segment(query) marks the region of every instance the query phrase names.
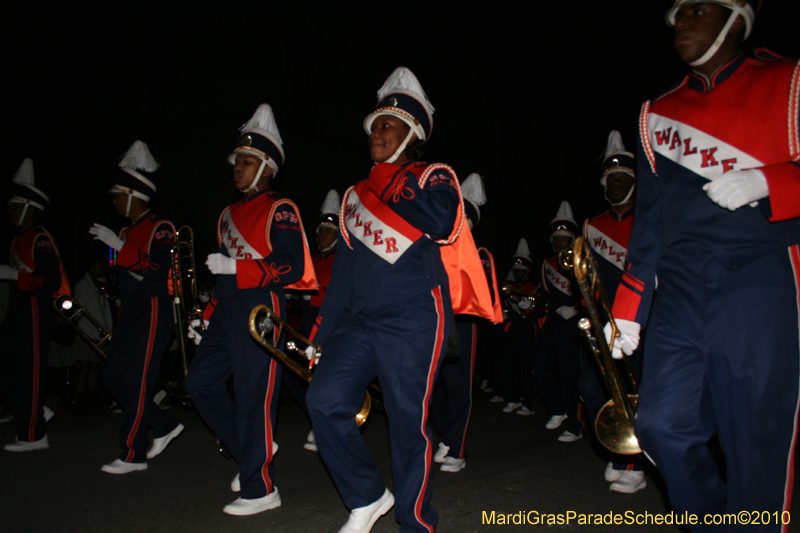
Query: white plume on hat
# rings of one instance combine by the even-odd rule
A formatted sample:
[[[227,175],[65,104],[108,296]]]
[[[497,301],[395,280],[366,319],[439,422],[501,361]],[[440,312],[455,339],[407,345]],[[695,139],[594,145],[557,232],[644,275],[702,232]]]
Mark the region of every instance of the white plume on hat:
[[[482,176],[477,173],[471,173],[461,185],[461,192],[464,199],[468,199],[478,206],[486,205],[487,200]]]
[[[397,67],[387,79],[378,91],[377,95],[379,101],[389,94],[400,91],[411,93],[418,97],[422,104],[428,108],[431,115],[435,111],[418,80],[411,70],[406,67]]]
[[[137,139],[129,148],[119,164],[119,167],[126,168],[151,173],[158,169],[160,165],[154,158],[145,143]]]
[[[627,157],[635,158],[634,154],[626,150],[622,140],[621,134],[616,130],[612,130],[609,134],[605,153],[604,157],[604,161],[613,155],[619,154],[629,156]]]
[[[25,158],[12,179],[13,183],[22,185],[33,186],[34,184],[34,174],[33,163],[30,158]]]
[[[328,192],[319,213],[324,214],[331,214],[338,215],[340,209],[341,203],[340,196],[336,190],[332,189],[328,191]]]
[[[258,107],[252,117],[238,129],[242,132],[255,131],[260,130],[265,133],[274,138],[278,145],[282,146],[283,142],[278,129],[271,106],[265,103],[261,103]]]
[[[573,217],[573,213],[570,204],[566,201],[562,201],[559,208],[555,218],[551,221],[551,225],[552,224],[557,221],[567,221],[576,224]]]

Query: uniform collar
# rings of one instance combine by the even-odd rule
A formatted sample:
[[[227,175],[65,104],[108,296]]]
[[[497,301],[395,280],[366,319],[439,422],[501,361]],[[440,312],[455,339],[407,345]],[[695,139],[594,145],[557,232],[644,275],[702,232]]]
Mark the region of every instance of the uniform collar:
[[[617,221],[621,221],[626,219],[633,215],[634,209],[634,205],[631,205],[621,213],[619,213],[615,210],[613,208],[608,211],[610,217]]]
[[[149,218],[151,214],[152,214],[150,209],[148,208],[137,220],[132,223],[132,226],[135,227],[139,225]]]
[[[272,191],[271,185],[266,187],[258,190],[249,195],[245,195],[242,199],[243,203],[248,203],[263,195],[267,194]]]
[[[733,73],[737,71],[747,58],[743,52],[739,52],[736,56],[727,63],[718,69],[712,76],[710,80],[706,78],[702,75],[694,71],[690,72],[688,76],[688,88],[702,92],[709,92],[729,78]]]

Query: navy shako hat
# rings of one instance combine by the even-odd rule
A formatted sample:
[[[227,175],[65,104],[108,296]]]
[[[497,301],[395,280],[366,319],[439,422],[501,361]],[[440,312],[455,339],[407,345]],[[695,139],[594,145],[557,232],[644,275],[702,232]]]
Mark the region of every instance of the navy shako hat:
[[[155,160],[146,144],[137,139],[130,147],[119,164],[121,170],[115,184],[108,192],[118,194],[127,194],[141,199],[148,203],[155,195],[157,188],[153,182],[143,174],[153,172],[158,169],[159,165]]]
[[[574,219],[570,204],[566,201],[562,201],[556,216],[550,223],[551,241],[554,237],[563,236],[572,238],[574,240],[578,232],[578,227]]]
[[[634,154],[626,150],[622,140],[621,135],[618,131],[612,130],[609,134],[602,167],[603,173],[600,182],[603,187],[606,187],[607,176],[611,174],[622,173],[630,176],[635,179],[636,160]]]
[[[329,227],[338,232],[339,228],[339,215],[341,203],[339,193],[335,190],[331,189],[328,192],[320,210],[320,215],[317,230],[321,227]]]
[[[228,161],[231,165],[235,164],[236,154],[243,153],[256,156],[270,166],[276,175],[284,163],[285,155],[282,147],[283,143],[276,123],[272,109],[268,104],[262,103],[257,109],[249,121],[240,127],[241,134],[238,138],[237,145],[232,154],[228,155]]]
[[[11,182],[15,184],[14,192],[8,204],[24,204],[32,206],[42,211],[49,202],[48,196],[34,185],[34,172],[32,160],[26,157],[13,177]]]
[[[388,114],[398,117],[407,124],[420,140],[428,141],[432,133],[434,108],[428,99],[418,80],[411,70],[405,67],[397,67],[378,91],[378,102],[375,111],[366,117],[364,121],[364,128],[367,134],[371,134],[371,125],[377,116]]]

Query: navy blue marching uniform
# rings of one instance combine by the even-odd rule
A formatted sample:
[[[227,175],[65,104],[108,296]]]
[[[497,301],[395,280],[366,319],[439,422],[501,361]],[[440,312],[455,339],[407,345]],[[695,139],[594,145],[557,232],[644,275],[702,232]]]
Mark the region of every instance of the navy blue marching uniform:
[[[0,328],[0,374],[3,394],[14,415],[17,428],[17,442],[41,441],[45,436],[44,401],[44,372],[46,367],[51,325],[55,315],[53,300],[60,294],[69,294],[69,285],[60,260],[57,248],[50,234],[42,226],[32,225],[14,240],[11,246],[11,266],[19,271],[19,277],[10,287],[8,312]]]
[[[140,463],[146,460],[148,427],[153,427],[154,438],[164,437],[178,426],[178,421],[168,412],[159,408],[152,399],[163,355],[174,332],[175,318],[167,283],[171,262],[170,251],[175,242],[175,228],[171,222],[157,217],[148,210],[129,226],[120,231],[120,237],[125,243],[117,257],[117,262],[121,304],[120,312],[114,328],[107,361],[104,370],[104,383],[123,411],[119,445],[124,449],[119,459],[126,463]]]
[[[751,509],[779,514],[790,507],[800,381],[798,290],[800,283],[800,225],[800,151],[798,118],[800,65],[784,60],[765,62],[739,54],[718,70],[710,81],[692,71],[682,82],[641,109],[638,154],[636,216],[629,247],[629,265],[616,296],[613,316],[647,326],[646,361],[639,400],[637,431],[642,448],[655,462],[665,479],[672,504],[678,512],[733,513]],[[702,187],[741,169],[754,169],[766,179],[769,196],[728,211],[714,203]],[[716,433],[725,455],[727,483],[723,483],[706,443]],[[780,530],[774,521],[763,529]]]

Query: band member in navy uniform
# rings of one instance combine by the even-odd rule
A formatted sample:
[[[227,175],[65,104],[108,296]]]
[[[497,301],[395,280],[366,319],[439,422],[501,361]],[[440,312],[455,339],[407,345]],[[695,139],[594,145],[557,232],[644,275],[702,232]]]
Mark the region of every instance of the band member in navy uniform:
[[[416,159],[431,133],[433,109],[412,71],[402,67],[395,70],[378,93],[378,108],[364,120],[372,160],[376,163],[367,178],[344,193],[339,240],[330,284],[312,336],[324,349],[306,397],[320,452],[347,507],[353,511],[341,532],[365,532],[397,502],[396,517],[403,531],[434,531],[439,516],[430,504],[434,438],[426,422],[437,370],[445,351],[453,312],[492,317],[491,297],[472,237],[466,230],[458,180],[447,165],[422,163]],[[386,488],[377,465],[373,463],[354,418],[361,407],[366,387],[375,377],[379,377],[390,427],[395,496]],[[445,265],[464,264],[464,273],[448,276]],[[456,293],[449,283],[463,283]]]
[[[204,310],[205,332],[201,330],[199,320],[192,323],[190,334],[199,344],[190,367],[186,383],[192,399],[200,414],[237,461],[240,471],[231,486],[241,496],[223,508],[224,513],[235,515],[249,515],[279,507],[281,503],[279,492],[274,484],[273,441],[281,379],[281,365],[251,337],[248,326],[250,312],[257,305],[266,303],[278,316],[285,317],[284,288],[316,289],[316,282],[298,208],[295,204],[272,189],[270,183],[284,162],[282,141],[270,106],[262,103],[248,122],[242,126],[237,146],[228,159],[233,166],[233,185],[244,194],[239,201],[223,210],[218,223],[219,252],[208,255],[206,265],[218,280],[211,300]],[[233,376],[233,397],[226,387],[226,381]]]
[[[609,136],[603,164],[603,174],[600,182],[605,191],[605,197],[612,207],[602,214],[584,222],[583,233],[592,250],[606,294],[612,304],[626,265],[627,248],[633,223],[635,176],[636,161],[633,153],[626,151],[620,133],[612,130]],[[609,397],[601,372],[590,350],[583,350],[584,357],[580,383],[580,395],[587,409],[589,419],[592,424]],[[634,493],[647,487],[638,456],[613,454],[606,468],[605,479],[611,483],[610,489],[618,492]],[[638,384],[642,365],[641,348],[631,362]],[[620,375],[624,375],[624,369],[620,364]]]
[[[616,344],[628,355],[637,347],[640,328],[647,327],[642,384],[639,397],[636,430],[641,447],[660,469],[675,513],[716,514],[758,510],[762,525],[746,525],[748,531],[788,531],[800,397],[800,338],[798,309],[800,276],[800,115],[800,63],[758,48],[751,59],[739,49],[752,28],[759,2],[738,0],[678,1],[667,13],[667,22],[674,27],[674,49],[692,70],[679,84],[642,107],[639,123],[636,214],[628,250],[628,266],[616,294],[613,312],[622,335]],[[707,443],[716,435],[724,456],[724,479]],[[717,531],[719,527],[699,524],[692,531]]]
[[[472,404],[473,377],[478,341],[478,335],[481,319],[472,315],[459,314],[454,318],[459,340],[459,349],[457,357],[445,357],[441,364],[434,391],[434,396],[430,411],[430,419],[442,438],[433,460],[441,465],[440,470],[446,472],[457,472],[466,467],[466,448],[465,444]],[[482,176],[472,172],[461,185],[465,211],[470,231],[474,230],[480,220],[480,207],[486,203],[486,198]],[[485,248],[479,248],[478,251],[492,297],[495,310],[495,322],[502,322],[502,315],[492,254]]]
[[[171,263],[170,251],[175,242],[175,229],[172,223],[153,214],[147,205],[156,192],[156,186],[147,175],[159,167],[145,143],[135,140],[118,166],[122,169],[116,183],[110,191],[117,214],[131,220],[131,224],[123,229],[118,236],[105,226],[95,223],[89,231],[95,238],[118,251],[116,262],[119,270],[120,312],[113,331],[103,377],[105,385],[123,411],[119,446],[124,450],[117,459],[101,468],[105,473],[122,474],[147,469],[147,460],[156,457],[185,427],[167,411],[161,410],[152,399],[163,355],[172,337],[175,322],[172,303],[167,284]],[[147,427],[153,427],[153,444],[148,450]]]
[[[53,238],[43,227],[36,224],[36,218],[49,201],[48,197],[34,185],[33,162],[26,158],[12,180],[16,187],[7,211],[10,223],[20,228],[21,234],[12,241],[10,265],[0,265],[0,280],[10,282],[8,311],[0,329],[0,391],[14,415],[17,431],[15,442],[4,445],[5,451],[18,452],[49,448],[45,425],[53,412],[44,406],[44,379],[51,326],[55,315],[53,301],[59,294],[69,294],[70,288]]]
[[[577,326],[578,316],[575,296],[573,291],[571,274],[561,270],[559,258],[560,252],[571,247],[578,231],[569,202],[562,201],[555,219],[551,221],[551,243],[556,254],[542,263],[542,286],[547,294],[549,310],[539,335],[534,366],[537,380],[544,403],[551,415],[545,427],[549,429],[556,429],[563,425],[565,429],[557,439],[562,442],[572,442],[581,438],[584,425],[578,393],[581,363],[581,344],[580,331]]]

